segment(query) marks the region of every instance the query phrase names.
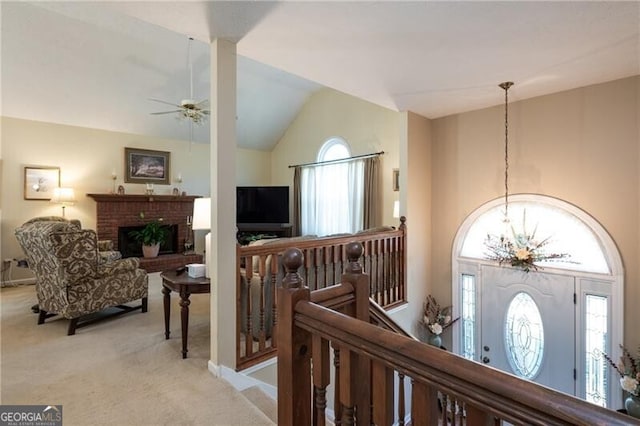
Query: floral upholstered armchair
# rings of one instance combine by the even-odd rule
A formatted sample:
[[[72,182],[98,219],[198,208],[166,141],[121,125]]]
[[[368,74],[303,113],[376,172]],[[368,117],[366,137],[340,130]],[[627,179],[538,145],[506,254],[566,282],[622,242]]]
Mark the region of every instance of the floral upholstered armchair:
[[[45,319],[56,314],[71,320],[68,331],[69,336],[75,334],[75,330],[95,320],[86,316],[112,307],[119,308],[118,314],[140,308],[143,312],[147,312],[148,278],[146,272],[138,267],[140,262],[135,258],[121,259],[108,262],[102,261],[98,252],[98,241],[95,231],[80,229],[78,225],[68,221],[46,220],[28,221],[15,230],[15,234],[27,258],[30,269],[36,274],[36,291],[40,310],[38,324],[44,323]],[[140,299],[142,304],[135,306],[122,305]]]
[[[109,262],[123,258],[120,252],[114,249],[112,240],[98,240],[98,250],[99,260],[102,262]],[[31,219],[23,224],[23,226],[31,223],[40,222],[65,222],[75,226],[79,229],[81,229],[81,222],[76,219],[68,220],[62,217],[56,216],[42,216]]]

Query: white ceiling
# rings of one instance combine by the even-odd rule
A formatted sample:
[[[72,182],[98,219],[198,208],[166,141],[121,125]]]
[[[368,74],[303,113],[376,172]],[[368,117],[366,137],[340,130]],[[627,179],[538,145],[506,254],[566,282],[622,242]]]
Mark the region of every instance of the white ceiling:
[[[209,97],[208,40],[218,37],[238,42],[238,137],[240,147],[271,149],[313,90],[326,86],[394,110],[408,110],[430,118],[501,104],[504,94],[497,84],[508,79],[515,82],[509,99],[518,100],[640,74],[640,2],[400,2],[338,2],[104,2],[2,2],[2,115],[189,140],[189,125],[167,116],[148,115],[164,107],[147,99],[152,97],[178,102],[188,96],[187,36],[193,36],[194,93],[197,99]],[[207,125],[194,128],[194,140],[208,143],[210,131]]]

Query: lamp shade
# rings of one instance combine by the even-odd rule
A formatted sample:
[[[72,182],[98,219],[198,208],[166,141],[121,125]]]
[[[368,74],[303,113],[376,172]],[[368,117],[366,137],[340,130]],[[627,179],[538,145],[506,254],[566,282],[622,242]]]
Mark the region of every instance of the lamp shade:
[[[76,200],[74,191],[72,188],[68,188],[58,187],[59,188],[54,188],[53,195],[50,202],[66,205],[73,205]]]
[[[399,200],[395,200],[397,201],[394,201],[393,214],[393,218],[399,218],[400,216],[400,204]]]
[[[194,201],[194,206],[192,228],[194,230],[207,230],[211,228],[211,198],[196,198]]]

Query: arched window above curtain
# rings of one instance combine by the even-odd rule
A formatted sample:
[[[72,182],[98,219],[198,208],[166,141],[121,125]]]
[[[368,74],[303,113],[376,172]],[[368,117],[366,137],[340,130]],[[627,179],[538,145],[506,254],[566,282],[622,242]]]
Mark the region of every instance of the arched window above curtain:
[[[378,187],[379,153],[352,158],[349,146],[344,139],[335,137],[326,141],[318,152],[318,163],[296,166],[294,174],[294,221],[296,235],[313,234],[322,236],[340,233],[352,233],[376,225],[378,204]]]

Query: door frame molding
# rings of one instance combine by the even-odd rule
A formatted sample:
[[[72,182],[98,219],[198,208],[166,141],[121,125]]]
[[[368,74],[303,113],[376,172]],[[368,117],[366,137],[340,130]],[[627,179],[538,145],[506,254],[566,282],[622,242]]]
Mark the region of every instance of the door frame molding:
[[[588,279],[611,283],[610,316],[611,321],[608,353],[615,359],[619,359],[621,352],[618,343],[624,343],[624,269],[621,256],[616,244],[604,227],[592,216],[578,207],[561,199],[537,194],[514,194],[510,196],[510,202],[529,202],[546,205],[562,210],[583,222],[593,233],[599,242],[604,256],[609,266],[610,273],[606,274],[578,271],[544,266],[555,273],[574,276],[576,280],[576,295],[583,295],[581,280]],[[451,283],[454,318],[461,315],[461,273],[471,273],[477,277],[478,283],[477,288],[481,288],[481,279],[480,266],[484,264],[495,265],[495,263],[484,259],[471,259],[460,255],[466,237],[472,225],[486,212],[504,204],[504,198],[500,197],[484,203],[469,214],[459,227],[454,238],[452,248],[452,279]],[[584,363],[582,349],[583,345],[582,330],[583,326],[581,305],[577,305],[575,326],[576,346],[576,368],[583,368]],[[622,391],[614,384],[608,390],[608,402],[622,406]],[[459,327],[453,327],[453,340],[452,345],[454,353],[460,353],[460,334]],[[579,397],[584,397],[584,375],[578,374],[577,388]],[[476,303],[476,319],[481,321],[480,303]],[[609,372],[611,378],[615,374],[610,367]],[[609,383],[617,383],[613,379]],[[476,345],[478,339],[476,334]]]

